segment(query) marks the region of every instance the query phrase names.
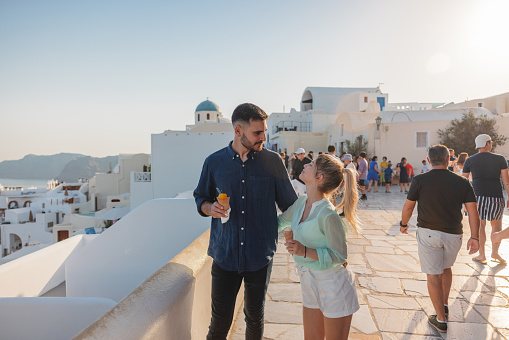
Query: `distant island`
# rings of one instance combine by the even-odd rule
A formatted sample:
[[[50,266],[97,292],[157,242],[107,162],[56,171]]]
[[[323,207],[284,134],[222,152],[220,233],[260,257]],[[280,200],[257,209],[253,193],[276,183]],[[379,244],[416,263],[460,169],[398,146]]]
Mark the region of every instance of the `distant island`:
[[[11,160],[0,162],[0,178],[19,179],[55,179],[61,182],[74,182],[81,178],[91,179],[97,172],[108,172],[110,169],[110,162],[112,170],[118,163],[118,156],[111,156],[100,158],[80,154],[64,153],[53,155],[36,155],[30,154],[18,160]]]

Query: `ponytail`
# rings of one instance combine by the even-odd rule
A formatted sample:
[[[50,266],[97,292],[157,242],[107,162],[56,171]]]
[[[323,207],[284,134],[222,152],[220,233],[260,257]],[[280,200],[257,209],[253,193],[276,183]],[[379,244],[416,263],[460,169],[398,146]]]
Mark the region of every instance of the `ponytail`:
[[[359,197],[358,196],[357,179],[356,170],[345,168],[343,163],[338,159],[329,155],[322,154],[317,157],[315,161],[316,171],[316,175],[321,174],[323,175],[323,180],[318,187],[318,190],[328,196],[333,195],[337,192],[338,188],[344,192],[343,199],[341,203],[336,207],[336,211],[342,207],[347,221],[351,224],[357,234],[360,232],[360,222],[356,214],[356,208]]]
[[[352,169],[348,168],[343,168],[343,177],[344,193],[342,202],[335,208],[338,209],[343,208],[344,213],[347,220],[352,226],[357,234],[358,234],[361,229],[359,220],[356,213],[356,209],[359,197],[358,194],[358,190],[357,186],[356,175]]]

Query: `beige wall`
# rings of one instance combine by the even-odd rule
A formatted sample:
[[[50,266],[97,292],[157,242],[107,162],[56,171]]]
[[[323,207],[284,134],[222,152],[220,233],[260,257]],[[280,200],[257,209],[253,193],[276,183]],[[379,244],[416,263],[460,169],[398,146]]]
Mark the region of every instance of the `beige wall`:
[[[509,159],[509,115],[508,115],[504,117],[497,117],[497,124],[496,124],[498,131],[499,134],[501,134],[505,135],[508,139],[505,144],[505,145],[498,147],[495,151],[495,152],[503,155],[508,159]],[[509,104],[508,107],[509,109]]]
[[[370,136],[369,143],[370,148],[375,147],[374,153],[378,156],[380,161],[382,156],[387,156],[395,166],[400,161],[402,157],[406,157],[408,161],[414,168],[415,174],[420,173],[422,162],[427,157],[427,148],[416,148],[416,131],[428,131],[429,139],[428,147],[439,142],[437,131],[447,125],[450,121],[430,121],[428,122],[385,123],[380,126],[379,139],[375,139],[376,129],[374,123],[370,129]],[[509,116],[507,117],[497,117],[497,124],[498,132],[503,134],[509,138]],[[509,141],[504,145],[497,148],[495,152],[503,155],[509,159]],[[384,130],[388,127],[388,131]]]
[[[394,166],[399,163],[402,157],[406,157],[408,162],[413,166],[415,174],[420,173],[422,166],[422,160],[426,159],[427,151],[427,147],[439,143],[438,142],[437,130],[441,128],[449,122],[439,121],[433,121],[429,122],[414,122],[381,124],[379,132],[379,139],[375,138],[376,132],[375,124],[372,125],[370,143],[374,148],[374,152],[379,158],[379,162],[384,155],[392,162]],[[416,148],[416,131],[423,132],[428,132],[429,139],[426,148]],[[385,130],[388,126],[388,131]]]
[[[463,108],[472,107],[478,107],[478,103],[482,103],[482,107],[483,107],[493,112],[495,111],[497,114],[501,114],[509,112],[509,92],[506,93],[490,97],[472,100],[464,102],[459,104],[459,107]]]

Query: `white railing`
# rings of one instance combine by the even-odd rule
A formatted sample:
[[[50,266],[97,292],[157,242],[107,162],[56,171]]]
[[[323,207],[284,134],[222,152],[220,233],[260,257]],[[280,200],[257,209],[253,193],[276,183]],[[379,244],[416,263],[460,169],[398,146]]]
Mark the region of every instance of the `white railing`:
[[[135,172],[134,175],[134,181],[137,182],[151,182],[151,172]]]

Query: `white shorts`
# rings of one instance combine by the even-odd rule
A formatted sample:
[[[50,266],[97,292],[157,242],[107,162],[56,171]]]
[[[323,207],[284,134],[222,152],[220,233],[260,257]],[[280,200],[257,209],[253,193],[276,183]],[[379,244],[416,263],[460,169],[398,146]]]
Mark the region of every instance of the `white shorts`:
[[[351,315],[356,312],[359,308],[354,275],[349,269],[342,266],[324,270],[314,270],[297,265],[301,283],[303,302],[304,307],[312,309],[320,309],[324,316],[328,318],[339,318]]]
[[[462,245],[462,234],[452,234],[425,228],[418,228],[417,232],[418,254],[422,271],[427,274],[435,275],[442,274],[444,269],[451,268],[454,264],[458,253]]]

